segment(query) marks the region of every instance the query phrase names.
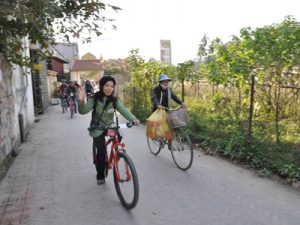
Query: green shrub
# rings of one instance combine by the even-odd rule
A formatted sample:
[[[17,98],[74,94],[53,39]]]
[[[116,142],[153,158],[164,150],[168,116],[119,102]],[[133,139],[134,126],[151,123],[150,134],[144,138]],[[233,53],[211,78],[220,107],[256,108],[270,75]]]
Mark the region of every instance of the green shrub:
[[[239,121],[239,126],[237,121],[226,113],[225,114],[216,111],[213,104],[208,102],[195,101],[189,100],[187,105],[190,117],[190,122],[187,128],[189,134],[193,142],[198,142],[204,148],[209,147],[210,151],[213,150],[220,154],[233,160],[246,163],[259,170],[259,174],[262,176],[268,176],[271,172],[292,180],[300,180],[300,152],[297,145],[293,145],[289,142],[276,143],[272,137],[267,132],[275,128],[268,122],[263,123],[258,121],[254,122],[255,129],[251,140],[247,135],[247,129],[241,129],[243,121]]]

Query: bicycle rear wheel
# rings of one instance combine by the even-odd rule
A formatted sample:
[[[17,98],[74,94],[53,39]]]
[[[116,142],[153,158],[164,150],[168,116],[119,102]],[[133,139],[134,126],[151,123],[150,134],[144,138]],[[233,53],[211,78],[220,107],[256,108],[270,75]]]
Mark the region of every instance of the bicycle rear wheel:
[[[171,142],[171,152],[174,163],[175,161],[176,166],[182,170],[186,170],[190,168],[192,164],[193,160],[193,149],[192,144],[189,137],[185,131],[181,128],[178,128],[174,130],[174,134],[173,138]]]
[[[152,154],[157,155],[159,154],[161,150],[161,146],[162,146],[161,144],[162,140],[158,138],[159,139],[154,139],[147,137],[147,141],[149,149]]]
[[[129,156],[125,153],[121,152],[118,152],[118,160],[117,164],[113,169],[114,181],[117,194],[120,201],[123,206],[128,209],[131,209],[135,207],[138,201],[139,195],[139,188],[137,172],[133,163]]]

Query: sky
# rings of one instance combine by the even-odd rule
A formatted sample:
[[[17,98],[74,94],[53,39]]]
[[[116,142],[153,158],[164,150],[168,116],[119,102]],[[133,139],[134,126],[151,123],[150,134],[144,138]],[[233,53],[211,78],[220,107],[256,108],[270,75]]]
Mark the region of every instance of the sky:
[[[102,36],[93,38],[91,44],[81,44],[79,41],[79,54],[81,56],[88,52],[92,53],[98,58],[102,55],[104,59],[117,58],[124,58],[128,56],[130,50],[136,48],[140,49],[140,55],[146,59],[153,58],[160,60],[160,40],[163,39],[171,40],[172,52],[172,63],[175,64],[196,58],[198,46],[204,34],[211,40],[218,37],[224,42],[229,41],[232,35],[238,35],[241,28],[248,27],[255,28],[282,22],[286,16],[290,15],[300,22],[300,0],[191,0],[186,0],[182,1],[176,0],[106,0],[105,2],[123,9],[117,13],[113,12],[106,12],[110,17],[115,19],[114,25],[118,26],[116,31],[112,29],[107,24]]]

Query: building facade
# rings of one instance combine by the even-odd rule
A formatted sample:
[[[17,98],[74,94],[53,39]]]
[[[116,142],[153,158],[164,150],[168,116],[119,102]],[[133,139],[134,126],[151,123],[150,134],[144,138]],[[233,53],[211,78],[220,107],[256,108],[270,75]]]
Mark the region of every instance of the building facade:
[[[64,72],[65,74],[69,73],[72,66],[75,60],[79,59],[79,51],[78,44],[76,43],[57,43],[57,44],[55,47],[55,48],[60,55],[64,56],[64,58],[68,60],[69,64],[65,64],[64,67]]]
[[[95,82],[99,81],[100,79],[104,74],[104,69],[103,64],[101,59],[96,59],[96,57],[90,53],[86,53],[80,60],[74,60],[74,62],[71,68],[71,80],[73,80],[80,81],[81,79],[94,81]]]

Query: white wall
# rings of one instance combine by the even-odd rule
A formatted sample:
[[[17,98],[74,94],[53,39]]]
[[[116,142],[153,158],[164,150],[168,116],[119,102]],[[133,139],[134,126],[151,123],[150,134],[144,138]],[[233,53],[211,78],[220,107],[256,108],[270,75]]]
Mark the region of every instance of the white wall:
[[[19,133],[20,128],[18,123],[19,119],[19,114],[22,114],[24,119],[24,124],[25,132],[27,133],[32,125],[34,121],[34,108],[33,95],[32,86],[31,69],[24,67],[14,66],[12,73],[12,89],[14,100],[15,113],[14,117],[14,121],[18,121],[14,124],[15,133]],[[24,45],[29,46],[28,40],[24,38]],[[24,56],[29,56],[29,48],[25,48],[28,49],[25,53],[24,51]]]

